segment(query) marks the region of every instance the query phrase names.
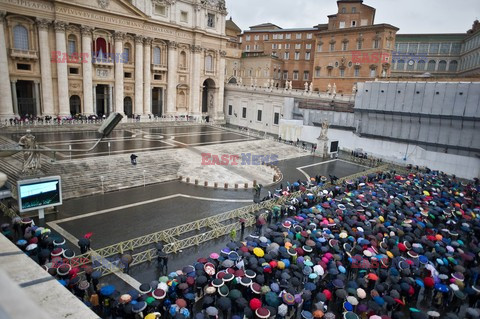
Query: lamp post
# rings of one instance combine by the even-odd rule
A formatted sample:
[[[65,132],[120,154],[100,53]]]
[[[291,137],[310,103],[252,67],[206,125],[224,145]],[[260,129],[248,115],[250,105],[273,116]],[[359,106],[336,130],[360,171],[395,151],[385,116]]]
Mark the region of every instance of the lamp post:
[[[100,176],[102,187],[102,195],[104,192],[104,176]]]
[[[109,141],[108,144],[109,155],[110,157],[111,144]]]
[[[143,170],[143,174],[144,188],[146,185],[146,176],[145,173],[146,175],[146,170]]]

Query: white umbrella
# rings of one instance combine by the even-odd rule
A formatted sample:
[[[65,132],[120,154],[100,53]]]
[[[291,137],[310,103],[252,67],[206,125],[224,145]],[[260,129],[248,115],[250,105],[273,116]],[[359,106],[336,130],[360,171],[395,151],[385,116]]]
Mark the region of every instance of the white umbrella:
[[[320,265],[315,265],[313,268],[313,270],[317,275],[322,276],[324,275],[324,270],[322,266]]]

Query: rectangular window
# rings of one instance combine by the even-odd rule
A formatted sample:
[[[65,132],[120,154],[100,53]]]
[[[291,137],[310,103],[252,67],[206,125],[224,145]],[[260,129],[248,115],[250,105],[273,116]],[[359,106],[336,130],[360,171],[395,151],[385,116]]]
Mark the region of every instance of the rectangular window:
[[[279,124],[279,118],[280,114],[277,112],[275,112],[274,115],[274,123],[272,124],[277,125]]]
[[[347,51],[348,47],[348,42],[343,42],[342,45],[342,49],[343,51]]]
[[[244,107],[242,109],[242,118],[246,118],[247,114],[247,109],[248,108]]]
[[[376,38],[373,42],[373,47],[374,49],[378,49],[379,47],[379,40],[377,39]]]
[[[166,16],[166,7],[163,5],[155,5],[155,14],[158,15],[162,16]]]
[[[332,43],[330,45],[330,50],[331,52],[335,50],[335,45],[336,44]]]
[[[306,36],[307,39],[312,39],[313,35],[312,33],[308,33]]]
[[[278,49],[282,49],[282,44],[279,44],[278,47]]]
[[[293,80],[298,80],[299,78],[299,72],[297,71],[293,71]]]
[[[261,122],[262,120],[262,110],[257,110],[257,121]]]
[[[362,49],[363,43],[362,45],[363,42],[362,41],[358,41],[357,44],[357,48],[358,50]]]
[[[443,54],[449,54],[450,50],[450,47],[451,43],[442,43],[440,49],[440,53]]]
[[[296,39],[302,39],[302,34],[301,33],[297,33],[296,35]]]
[[[317,47],[317,52],[322,52],[323,48],[323,45],[322,44],[318,44]]]
[[[231,105],[229,105],[228,111],[228,115],[230,115],[231,116],[233,112],[233,106]]]
[[[357,77],[359,76],[359,70],[360,69],[356,68],[354,70],[354,76]]]
[[[285,39],[291,39],[291,34],[286,34],[285,37]]]
[[[69,73],[71,74],[78,75],[79,73],[79,68],[69,68]]]
[[[289,59],[289,52],[284,52],[284,59],[287,60]]]
[[[339,27],[340,29],[345,28],[345,21],[340,21],[339,23]]]
[[[304,75],[303,79],[304,81],[308,81],[309,79],[309,71],[304,71]]]
[[[301,43],[297,43],[296,45],[295,43],[295,49],[301,49],[301,45],[302,47]]]
[[[283,71],[283,80],[287,80],[288,78],[288,71]]]
[[[251,40],[251,36],[249,35],[246,36],[246,41],[250,41]]]
[[[375,69],[371,69],[370,72],[370,77],[375,77],[376,75],[376,70]]]
[[[355,27],[356,26],[356,22],[357,21],[353,20],[351,22],[351,27]]]
[[[295,52],[295,60],[299,60],[300,58],[300,52]]]
[[[345,76],[345,69],[340,69],[340,76],[343,77]]]
[[[74,40],[68,40],[68,50],[69,56],[72,56],[73,53],[76,53],[76,41]]]
[[[259,45],[255,44],[257,45],[254,45],[254,51],[258,51],[259,49]]]
[[[282,40],[283,38],[283,34],[279,34],[278,37],[279,40]]]
[[[408,48],[407,52],[412,54],[416,54],[418,51],[418,43],[410,43],[408,47]]]
[[[322,69],[319,68],[315,69],[315,77],[317,77],[317,78],[321,76],[321,70]]]
[[[285,49],[290,49],[290,44],[285,44]]]
[[[277,49],[278,48],[278,44],[274,43],[276,44],[272,44],[272,49]]]
[[[260,37],[259,35],[255,35],[254,38],[255,41],[258,41]]]
[[[185,11],[181,11],[180,21],[186,23],[188,22],[188,12]]]
[[[430,47],[429,53],[432,54],[438,54],[439,48],[440,45],[437,43],[432,43],[431,42]]]
[[[269,40],[269,36],[270,35],[267,34],[263,35],[263,40]]]
[[[428,43],[420,43],[419,45],[418,52],[419,54],[423,54],[428,53],[428,49],[429,45]]]
[[[305,60],[310,60],[311,54],[310,52],[306,52],[305,55]]]
[[[158,74],[154,74],[154,80],[162,80],[162,75]]]
[[[408,43],[399,43],[398,46],[397,51],[400,53],[407,53],[408,45]]]
[[[213,28],[215,27],[215,15],[210,13],[208,13],[207,20],[207,25],[208,27]]]
[[[312,48],[312,44],[306,44],[305,47],[307,50],[311,49]]]
[[[275,40],[276,39],[278,39],[278,34],[273,34],[272,38]]]
[[[124,75],[125,78],[132,78],[132,73],[130,72],[125,72]]]
[[[20,70],[31,70],[31,65],[29,64],[17,63],[17,69]]]
[[[248,51],[250,51],[250,45],[246,45],[246,46],[245,50]]]

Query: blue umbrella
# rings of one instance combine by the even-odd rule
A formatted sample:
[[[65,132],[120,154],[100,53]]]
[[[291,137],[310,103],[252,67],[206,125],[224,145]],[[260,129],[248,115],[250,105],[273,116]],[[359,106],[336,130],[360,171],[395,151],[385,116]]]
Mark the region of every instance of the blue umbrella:
[[[103,287],[100,289],[100,294],[104,296],[108,296],[112,295],[115,290],[115,287],[112,285],[108,285]]]
[[[435,284],[434,288],[439,291],[443,293],[445,293],[449,291],[448,285],[447,287],[446,285],[437,283],[438,284]]]
[[[385,300],[381,297],[379,296],[377,296],[373,298],[376,303],[381,306],[383,306],[385,304]]]
[[[307,282],[304,287],[305,290],[309,290],[312,291],[316,290],[317,286],[316,288],[316,285],[310,282]]]
[[[294,182],[293,185],[293,186],[298,187],[300,184],[298,182]]]
[[[141,301],[134,304],[133,303],[132,310],[134,313],[138,313],[142,311],[146,308],[147,305],[145,301]]]
[[[421,287],[424,287],[424,283],[423,280],[417,278],[416,280],[415,278],[415,281],[417,284],[418,285]]]

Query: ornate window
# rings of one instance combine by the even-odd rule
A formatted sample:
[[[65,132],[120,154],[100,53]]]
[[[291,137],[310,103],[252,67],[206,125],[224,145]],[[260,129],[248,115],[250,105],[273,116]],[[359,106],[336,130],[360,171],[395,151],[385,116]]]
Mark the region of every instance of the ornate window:
[[[127,63],[131,62],[131,45],[129,43],[125,43],[123,51],[123,58],[125,63]]]
[[[205,70],[208,72],[213,72],[213,59],[212,54],[211,56],[210,54],[205,57]]]
[[[71,56],[78,53],[77,50],[77,39],[75,35],[72,34],[68,36],[68,55]]]
[[[207,18],[207,26],[211,28],[214,28],[215,26],[215,15],[210,13],[208,13]]]
[[[180,57],[179,66],[181,69],[186,69],[187,67],[187,56],[184,50],[180,53]]]
[[[29,46],[28,29],[21,25],[17,25],[13,28],[14,46],[15,49],[24,50],[26,51],[29,50]]]
[[[153,52],[153,64],[160,65],[161,63],[161,49],[158,47],[154,47]]]

